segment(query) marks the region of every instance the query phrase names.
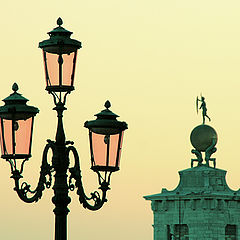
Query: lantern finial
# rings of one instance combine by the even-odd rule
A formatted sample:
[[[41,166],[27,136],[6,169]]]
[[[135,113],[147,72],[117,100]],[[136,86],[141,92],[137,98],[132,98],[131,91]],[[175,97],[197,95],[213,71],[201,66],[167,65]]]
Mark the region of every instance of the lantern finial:
[[[57,20],[57,23],[60,27],[63,23],[63,22],[60,16]]]
[[[109,100],[106,101],[104,106],[108,109],[111,107],[111,104]]]
[[[15,92],[17,92],[19,88],[18,87],[17,83],[14,83],[12,87],[12,90]]]

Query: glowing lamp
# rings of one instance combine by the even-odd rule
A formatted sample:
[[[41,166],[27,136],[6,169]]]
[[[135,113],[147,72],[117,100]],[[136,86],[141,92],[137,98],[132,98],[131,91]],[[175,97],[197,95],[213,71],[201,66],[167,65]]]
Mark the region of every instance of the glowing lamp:
[[[127,130],[127,123],[116,120],[119,116],[115,114],[111,111],[109,109],[111,105],[108,100],[105,104],[106,109],[95,115],[98,118],[95,120],[85,122],[85,127],[89,129],[90,150],[91,154],[91,165],[92,163],[91,169],[97,172],[99,171],[112,172],[119,170],[119,166],[122,146],[123,138],[123,133],[126,128]]]
[[[46,82],[46,90],[50,92],[71,92],[74,88],[74,80],[75,70],[77,55],[77,51],[81,46],[81,42],[70,38],[72,32],[65,29],[61,26],[63,22],[61,18],[58,18],[57,22],[58,26],[48,33],[50,38],[39,43],[39,48],[43,49],[43,55],[45,72]]]
[[[0,136],[1,144],[2,158],[7,159],[27,159],[31,157],[31,148],[33,128],[34,117],[39,111],[37,107],[29,106],[25,103],[29,100],[27,99],[17,92],[18,88],[17,84],[15,83],[12,88],[14,92],[8,97],[3,100],[5,105],[0,107]]]

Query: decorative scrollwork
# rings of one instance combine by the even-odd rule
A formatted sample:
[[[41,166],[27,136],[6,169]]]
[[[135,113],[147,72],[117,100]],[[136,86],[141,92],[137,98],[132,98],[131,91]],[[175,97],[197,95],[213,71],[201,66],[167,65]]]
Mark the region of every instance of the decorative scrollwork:
[[[26,182],[22,182],[20,187],[20,185],[19,181],[22,177],[23,165],[25,161],[24,160],[21,166],[21,171],[17,170],[15,166],[11,167],[12,172],[12,176],[11,176],[15,181],[15,187],[14,189],[17,193],[21,200],[28,203],[36,202],[42,197],[42,193],[46,186],[46,188],[50,188],[52,183],[52,168],[49,163],[48,165],[47,159],[47,155],[50,148],[53,150],[53,145],[50,143],[48,143],[45,148],[43,153],[42,162],[39,180],[37,186],[34,190],[31,190],[31,185]],[[33,196],[29,197],[28,198],[28,194],[33,194]],[[10,164],[12,163],[9,159]]]
[[[106,197],[106,191],[110,189],[108,183],[99,179],[100,186],[99,188],[102,192],[102,197],[98,191],[95,191],[91,193],[91,197],[87,197],[84,191],[81,174],[79,157],[77,151],[74,146],[68,146],[67,151],[68,157],[70,152],[72,152],[74,157],[75,162],[74,167],[70,168],[69,169],[70,174],[69,183],[69,189],[73,191],[76,186],[77,190],[77,194],[79,195],[79,200],[82,205],[83,203],[83,207],[92,210],[96,210],[100,209],[107,200]],[[94,204],[92,205],[87,202],[90,201],[93,200]],[[75,186],[73,185],[72,180],[73,178],[75,181]]]
[[[56,106],[58,103],[62,103],[64,105],[66,104],[67,96],[67,95],[71,93],[71,91],[65,92],[64,96],[62,96],[62,92],[58,93],[60,94],[58,96],[56,92],[49,91],[49,95],[50,93],[53,97],[54,103]]]
[[[73,179],[72,174],[69,178],[69,184],[68,182],[69,189],[70,191],[74,191],[75,190],[75,186],[72,182],[72,177]]]
[[[96,205],[100,203],[100,198],[101,200],[99,192],[95,191],[96,192],[91,193],[91,198],[89,199],[91,199],[95,202],[95,206]]]
[[[25,196],[27,193],[27,192],[34,193],[35,193],[35,191],[31,191],[30,189],[31,185],[30,185],[25,182],[24,181],[21,185],[21,190]]]

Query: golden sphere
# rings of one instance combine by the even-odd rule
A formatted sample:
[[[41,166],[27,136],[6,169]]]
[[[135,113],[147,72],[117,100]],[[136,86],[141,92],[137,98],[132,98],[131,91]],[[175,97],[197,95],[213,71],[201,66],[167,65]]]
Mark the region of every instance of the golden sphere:
[[[217,134],[215,130],[215,129],[210,126],[202,124],[194,128],[191,133],[190,138],[191,143],[194,148],[199,151],[204,152],[205,152],[208,147],[209,147],[214,143],[213,147],[216,145],[217,141]]]

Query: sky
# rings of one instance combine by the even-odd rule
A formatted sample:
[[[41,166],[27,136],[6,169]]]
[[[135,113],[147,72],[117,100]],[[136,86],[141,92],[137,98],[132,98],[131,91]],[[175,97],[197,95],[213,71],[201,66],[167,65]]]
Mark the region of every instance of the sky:
[[[70,192],[71,202],[69,206],[70,212],[68,216],[68,236],[70,240],[84,239],[115,240],[129,239],[148,240],[153,239],[152,228],[153,220],[150,202],[143,199],[143,196],[161,192],[162,188],[173,189],[177,186],[179,179],[178,171],[189,168],[193,156],[191,153],[190,134],[193,128],[201,123],[201,115],[196,113],[195,99],[202,93],[206,100],[209,115],[212,120],[209,124],[215,129],[218,135],[217,152],[214,154],[218,168],[227,170],[227,182],[231,189],[238,190],[240,185],[239,178],[240,163],[238,151],[240,143],[240,97],[240,2],[236,0],[204,0],[200,1],[186,0],[150,0],[146,1],[140,0],[65,1],[57,0],[36,2],[27,0],[21,1],[5,1],[1,3],[0,26],[1,31],[0,46],[1,85],[0,90],[0,99],[7,97],[11,92],[12,83],[17,82],[19,86],[19,92],[29,99],[29,104],[38,107],[40,111],[35,120],[32,155],[24,170],[24,180],[36,187],[39,176],[41,157],[47,139],[54,139],[56,126],[56,116],[52,99],[45,90],[45,83],[41,49],[37,48],[39,42],[48,38],[47,32],[55,28],[57,17],[63,17],[63,27],[75,33],[71,36],[82,42],[83,47],[79,52],[75,78],[75,90],[68,96],[67,109],[64,114],[65,133],[68,140],[73,140],[81,158],[81,166],[86,193],[98,189],[96,176],[90,169],[90,160],[87,128],[83,127],[84,121],[94,119],[93,115],[101,111],[106,100],[110,100],[112,105],[111,110],[120,116],[119,120],[128,122],[129,129],[125,132],[120,170],[112,175],[108,201],[101,210],[94,212],[86,210],[79,204],[76,192]],[[21,201],[13,190],[14,185],[10,175],[9,164],[2,159],[0,163],[1,172],[0,239],[22,239],[27,240],[54,239],[54,217],[51,199],[53,195],[52,189],[45,190],[42,198],[38,203],[28,204]]]

